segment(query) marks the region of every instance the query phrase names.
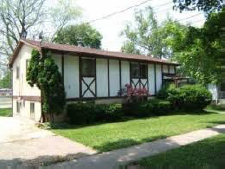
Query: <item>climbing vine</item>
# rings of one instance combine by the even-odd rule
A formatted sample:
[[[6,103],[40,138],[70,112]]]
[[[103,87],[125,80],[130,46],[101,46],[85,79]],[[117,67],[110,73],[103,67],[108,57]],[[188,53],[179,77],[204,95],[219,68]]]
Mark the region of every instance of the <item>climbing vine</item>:
[[[63,112],[65,104],[65,92],[61,74],[60,73],[58,69],[58,67],[54,62],[54,61],[51,57],[51,52],[49,52],[45,54],[41,57],[39,51],[35,50],[33,50],[31,55],[31,59],[28,67],[27,76],[27,80],[29,85],[33,87],[35,84],[41,90],[42,104],[42,120],[44,123],[47,119],[46,120],[46,115],[50,115],[52,121],[53,119],[54,121],[54,114],[59,114]]]

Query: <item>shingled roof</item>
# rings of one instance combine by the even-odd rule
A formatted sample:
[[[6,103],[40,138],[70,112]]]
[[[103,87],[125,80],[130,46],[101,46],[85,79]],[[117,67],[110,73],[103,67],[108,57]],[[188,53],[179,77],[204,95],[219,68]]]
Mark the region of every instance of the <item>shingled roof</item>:
[[[117,58],[123,60],[132,60],[141,61],[158,63],[163,64],[168,64],[177,66],[179,64],[165,60],[160,59],[151,57],[152,56],[139,55],[127,54],[120,52],[115,52],[102,50],[84,47],[70,45],[62,44],[57,44],[53,43],[36,41],[32,40],[27,40],[22,39],[17,46],[13,53],[12,58],[9,64],[9,65],[11,68],[23,44],[25,44],[33,47],[40,51],[43,49],[46,49],[60,52],[65,53],[73,53],[79,56],[79,55],[84,56],[86,55],[94,57],[109,58]]]

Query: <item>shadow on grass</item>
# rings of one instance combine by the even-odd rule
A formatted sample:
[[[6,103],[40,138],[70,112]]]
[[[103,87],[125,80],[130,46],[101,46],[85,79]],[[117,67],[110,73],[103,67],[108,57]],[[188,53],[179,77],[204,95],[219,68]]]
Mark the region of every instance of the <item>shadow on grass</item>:
[[[92,124],[79,125],[75,125],[67,123],[50,123],[43,127],[44,128],[48,129],[52,129],[57,130],[57,129],[61,130],[66,129],[76,129],[88,127],[92,127],[96,126],[101,125],[112,123],[122,123],[130,121],[139,120],[146,120],[152,118],[158,118],[164,116],[184,115],[203,115],[218,114],[218,113],[210,111],[201,110],[198,110],[194,111],[174,111],[170,113],[167,115],[154,115],[147,117],[138,118],[136,117],[126,116],[122,117],[122,119],[117,121],[105,122],[100,122]]]

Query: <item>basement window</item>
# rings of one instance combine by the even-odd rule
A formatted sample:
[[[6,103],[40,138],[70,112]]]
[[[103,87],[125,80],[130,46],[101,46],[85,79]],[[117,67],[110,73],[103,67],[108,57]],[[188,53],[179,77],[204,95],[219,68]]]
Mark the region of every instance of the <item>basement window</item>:
[[[35,113],[35,104],[34,103],[30,103],[30,113],[33,114]]]
[[[16,105],[16,109],[17,113],[20,113],[20,104],[17,100]]]
[[[20,70],[19,67],[16,67],[16,78],[19,79],[19,74]]]

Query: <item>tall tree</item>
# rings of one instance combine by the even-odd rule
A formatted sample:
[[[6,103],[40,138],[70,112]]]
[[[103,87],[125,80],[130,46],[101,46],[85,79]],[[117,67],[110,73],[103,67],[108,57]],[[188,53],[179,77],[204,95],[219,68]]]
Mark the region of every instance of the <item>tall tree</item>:
[[[217,13],[213,13],[209,15],[207,20],[202,28],[189,27],[186,33],[181,40],[175,39],[171,47],[174,52],[174,56],[173,58],[181,64],[181,68],[184,74],[192,77],[196,79],[202,84],[215,83],[219,83],[221,76],[221,70],[219,69],[220,65],[220,58],[224,58],[225,53],[223,49],[225,48],[224,43],[223,37],[225,25],[224,26],[225,11],[225,7],[221,12]]]
[[[155,57],[160,58],[167,58],[171,57],[172,53],[171,49],[168,47],[164,40],[168,35],[161,29],[164,24],[160,25],[157,20],[151,7],[147,7],[145,10],[141,10],[135,13],[135,20],[134,24],[127,24],[125,30],[120,34],[123,36],[127,39],[124,43],[121,50],[126,53],[139,54],[141,54]],[[170,19],[166,20],[169,22],[174,22]]]
[[[0,51],[1,55],[10,56],[12,53],[15,47],[21,38],[31,38],[38,37],[39,33],[43,31],[45,36],[50,40],[55,36],[55,32],[59,30],[65,26],[70,22],[76,20],[80,14],[80,10],[75,6],[70,5],[71,0],[59,0],[58,4],[54,7],[50,7],[50,8],[45,5],[45,0],[2,0],[0,4]],[[47,32],[48,28],[52,31]]]
[[[205,12],[207,14],[217,11],[221,11],[223,6],[225,6],[225,4],[224,0],[173,0],[175,9],[179,9],[181,12],[185,10],[197,10]]]
[[[0,4],[0,38],[1,36],[0,48],[1,54],[3,54],[9,56],[11,55],[13,51],[15,46],[18,42],[21,37],[26,38],[28,33],[30,29],[36,25],[41,24],[43,21],[43,17],[45,14],[45,10],[43,9],[44,1],[46,0],[2,0]]]
[[[82,24],[78,25],[70,25],[64,28],[57,32],[56,37],[54,41],[58,43],[64,44],[77,45],[81,45],[86,47],[97,48],[101,48],[101,42],[102,36],[97,30],[93,28],[88,24]]]

